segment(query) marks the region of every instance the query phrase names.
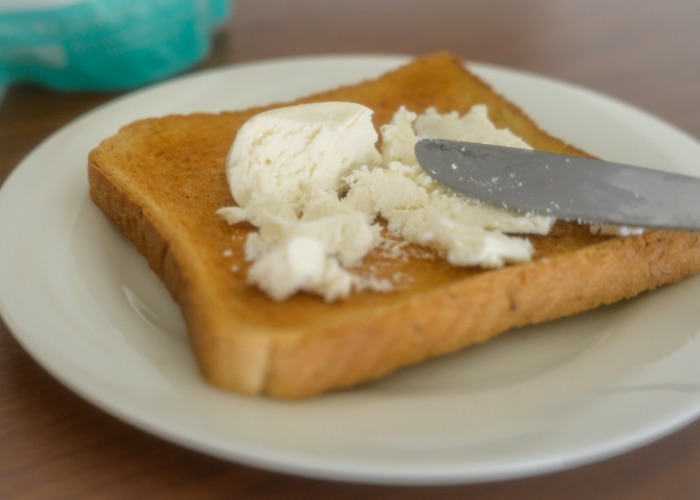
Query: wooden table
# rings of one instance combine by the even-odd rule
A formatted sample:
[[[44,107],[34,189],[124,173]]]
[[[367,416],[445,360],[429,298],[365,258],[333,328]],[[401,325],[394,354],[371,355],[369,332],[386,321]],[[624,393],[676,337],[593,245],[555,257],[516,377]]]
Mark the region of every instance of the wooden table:
[[[372,0],[336,1],[240,0],[235,3],[235,15],[215,37],[212,54],[197,69],[275,57],[325,53],[425,53],[445,48],[467,59],[508,66],[573,82],[635,104],[700,138],[700,2],[655,0],[472,0],[464,3],[451,0]],[[458,486],[398,487],[347,484],[293,477],[210,458],[150,436],[94,408],[56,382],[21,349],[5,325],[0,322],[0,497],[38,498],[159,496],[168,497],[264,497],[399,498],[591,498],[700,498],[700,421],[641,449],[595,464],[545,476],[496,483]],[[9,88],[0,104],[0,181],[4,180],[25,155],[57,128],[118,94],[52,92],[29,84]]]

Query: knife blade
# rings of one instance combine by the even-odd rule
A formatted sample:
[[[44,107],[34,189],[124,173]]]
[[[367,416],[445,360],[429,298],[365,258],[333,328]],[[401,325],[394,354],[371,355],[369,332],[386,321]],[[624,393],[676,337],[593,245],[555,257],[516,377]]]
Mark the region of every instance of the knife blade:
[[[607,161],[508,147],[439,139],[421,139],[415,146],[416,157],[425,171],[433,178],[454,190],[467,196],[508,210],[552,217],[584,223],[687,230],[700,230],[700,178]]]

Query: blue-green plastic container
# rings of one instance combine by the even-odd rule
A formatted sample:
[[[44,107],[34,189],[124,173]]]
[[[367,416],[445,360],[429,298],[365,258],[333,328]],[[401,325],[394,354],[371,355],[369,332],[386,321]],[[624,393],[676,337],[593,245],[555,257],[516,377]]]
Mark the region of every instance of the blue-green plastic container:
[[[230,13],[232,6],[228,0],[11,0],[4,4],[0,3],[0,88],[16,82],[32,82],[58,90],[101,90],[110,91],[130,89],[163,79],[188,69],[203,59],[210,50],[212,33]]]

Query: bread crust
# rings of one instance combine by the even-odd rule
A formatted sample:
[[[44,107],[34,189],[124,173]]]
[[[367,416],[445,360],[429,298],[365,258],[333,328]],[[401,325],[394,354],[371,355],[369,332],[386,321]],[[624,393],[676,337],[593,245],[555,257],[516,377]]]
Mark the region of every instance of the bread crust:
[[[476,344],[515,327],[548,321],[612,303],[678,280],[700,271],[700,237],[697,233],[653,231],[623,239],[592,235],[586,227],[558,221],[551,235],[530,238],[537,251],[532,262],[491,270],[452,267],[441,260],[412,257],[399,261],[373,252],[362,266],[374,266],[387,273],[404,272],[413,278],[405,287],[393,293],[362,292],[336,304],[302,293],[283,303],[275,303],[244,281],[247,267],[241,247],[252,227],[245,225],[229,226],[215,214],[217,208],[234,205],[226,182],[225,159],[237,130],[250,116],[277,105],[217,114],[174,115],[138,121],[126,126],[91,151],[88,160],[89,193],[96,204],[145,257],[180,306],[201,371],[212,384],[244,394],[265,394],[288,399],[309,397],[376,379],[407,365]],[[418,58],[402,67],[376,79],[309,96],[294,102],[337,100],[354,101],[374,109],[375,126],[387,122],[400,104],[419,112],[432,105],[440,111],[466,112],[474,103],[486,103],[493,123],[510,129],[537,149],[577,155],[587,154],[544,132],[526,115],[465,68],[460,60],[444,52]]]

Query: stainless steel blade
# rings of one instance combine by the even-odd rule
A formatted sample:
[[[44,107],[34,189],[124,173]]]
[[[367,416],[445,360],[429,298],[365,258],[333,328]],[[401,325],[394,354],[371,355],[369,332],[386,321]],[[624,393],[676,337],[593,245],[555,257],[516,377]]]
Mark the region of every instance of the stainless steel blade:
[[[423,139],[416,144],[415,151],[420,164],[430,176],[464,195],[510,210],[590,223],[607,223],[630,226],[693,230],[700,230],[700,178],[610,162],[508,147],[435,139]]]

